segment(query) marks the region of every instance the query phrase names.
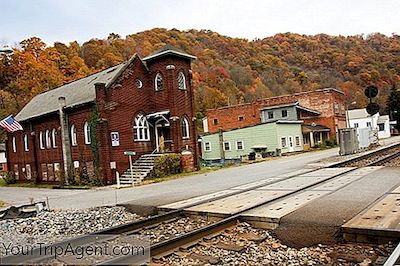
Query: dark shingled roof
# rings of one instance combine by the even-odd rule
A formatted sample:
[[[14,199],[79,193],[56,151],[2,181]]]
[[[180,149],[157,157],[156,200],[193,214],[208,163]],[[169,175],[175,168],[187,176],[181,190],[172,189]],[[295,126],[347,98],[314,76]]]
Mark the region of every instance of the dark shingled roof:
[[[66,107],[69,108],[92,102],[94,101],[96,97],[94,83],[105,83],[106,87],[110,86],[115,80],[133,60],[133,59],[137,57],[136,53],[130,60],[102,71],[77,80],[66,84],[57,88],[41,93],[36,96],[27,104],[24,107],[15,117],[19,121],[23,121],[58,111],[59,106],[58,102],[58,98],[62,96],[66,98]]]

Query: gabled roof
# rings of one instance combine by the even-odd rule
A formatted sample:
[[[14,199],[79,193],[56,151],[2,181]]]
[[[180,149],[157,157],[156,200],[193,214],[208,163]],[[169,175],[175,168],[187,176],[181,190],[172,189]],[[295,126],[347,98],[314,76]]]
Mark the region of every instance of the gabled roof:
[[[363,109],[358,109],[348,110],[348,114],[350,120],[351,119],[366,118],[371,117],[370,113],[369,115],[365,108]],[[379,117],[379,113],[377,113],[378,115]]]
[[[288,107],[294,107],[303,111],[311,113],[318,115],[322,114],[318,111],[305,107],[301,106],[297,100],[296,102],[288,103],[287,104],[275,105],[267,106],[260,109],[261,110],[268,110],[281,108]]]
[[[158,57],[169,55],[173,54],[174,55],[181,57],[188,58],[186,59],[194,60],[198,58],[194,56],[189,54],[171,45],[167,44],[158,50],[144,58],[143,57],[143,61],[149,61]]]
[[[58,102],[58,98],[62,96],[66,97],[66,107],[70,108],[95,101],[96,96],[94,83],[105,83],[106,87],[109,87],[135,58],[140,58],[135,54],[130,60],[102,71],[69,83],[54,89],[37,95],[27,104],[24,107],[15,117],[19,121],[23,121],[58,111],[59,106]]]

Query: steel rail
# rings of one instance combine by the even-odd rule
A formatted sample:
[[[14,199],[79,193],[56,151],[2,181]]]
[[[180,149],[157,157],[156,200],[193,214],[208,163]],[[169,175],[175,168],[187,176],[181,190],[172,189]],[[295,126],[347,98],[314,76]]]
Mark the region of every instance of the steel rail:
[[[398,152],[396,152],[392,154],[390,154],[372,163],[374,164],[371,165],[378,166],[398,157],[400,157],[400,151]]]
[[[385,262],[383,266],[394,266],[397,262],[400,257],[400,242],[395,249],[389,257]]]
[[[341,167],[343,167],[350,163],[354,163],[378,155],[383,152],[385,152],[391,149],[396,149],[394,148],[400,147],[400,143],[396,143],[386,147],[379,149],[363,155],[355,157],[356,158],[351,158],[347,160],[337,163],[331,164],[333,165],[328,166],[328,168]]]

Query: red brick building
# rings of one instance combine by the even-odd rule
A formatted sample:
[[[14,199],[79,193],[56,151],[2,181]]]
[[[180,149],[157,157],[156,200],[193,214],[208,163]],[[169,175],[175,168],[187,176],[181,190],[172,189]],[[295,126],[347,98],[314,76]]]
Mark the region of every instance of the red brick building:
[[[191,79],[191,60],[196,58],[170,46],[166,46],[143,59],[136,55],[126,62],[36,96],[23,108],[16,118],[23,126],[24,130],[8,135],[7,146],[9,168],[19,180],[31,180],[36,177],[40,181],[48,182],[57,181],[57,172],[71,171],[85,164],[89,172],[100,170],[107,184],[115,182],[115,171],[122,173],[129,167],[128,157],[124,155],[125,151],[136,151],[135,160],[142,155],[157,152],[169,152],[191,154],[198,159],[197,136],[193,103],[193,91]],[[197,160],[195,159],[192,166],[197,167]]]
[[[250,103],[213,109],[207,111],[207,119],[205,122],[206,131],[210,133],[214,133],[221,129],[225,131],[238,128],[260,124],[262,121],[261,116],[262,110],[269,107],[296,104],[299,110],[297,119],[304,121],[304,130],[308,130],[312,129],[329,132],[329,138],[336,139],[337,129],[346,127],[346,114],[345,97],[344,92],[331,88],[317,90],[262,99]]]

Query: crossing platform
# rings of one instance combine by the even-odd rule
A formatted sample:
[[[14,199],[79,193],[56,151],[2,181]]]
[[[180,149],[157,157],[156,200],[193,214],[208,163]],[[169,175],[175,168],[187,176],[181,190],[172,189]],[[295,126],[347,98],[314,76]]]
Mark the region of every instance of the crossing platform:
[[[386,193],[370,206],[364,210],[342,226],[342,229],[344,234],[344,238],[349,241],[362,242],[373,242],[377,243],[386,242],[391,240],[400,238],[400,185]],[[399,176],[400,174],[400,168],[399,170]]]

